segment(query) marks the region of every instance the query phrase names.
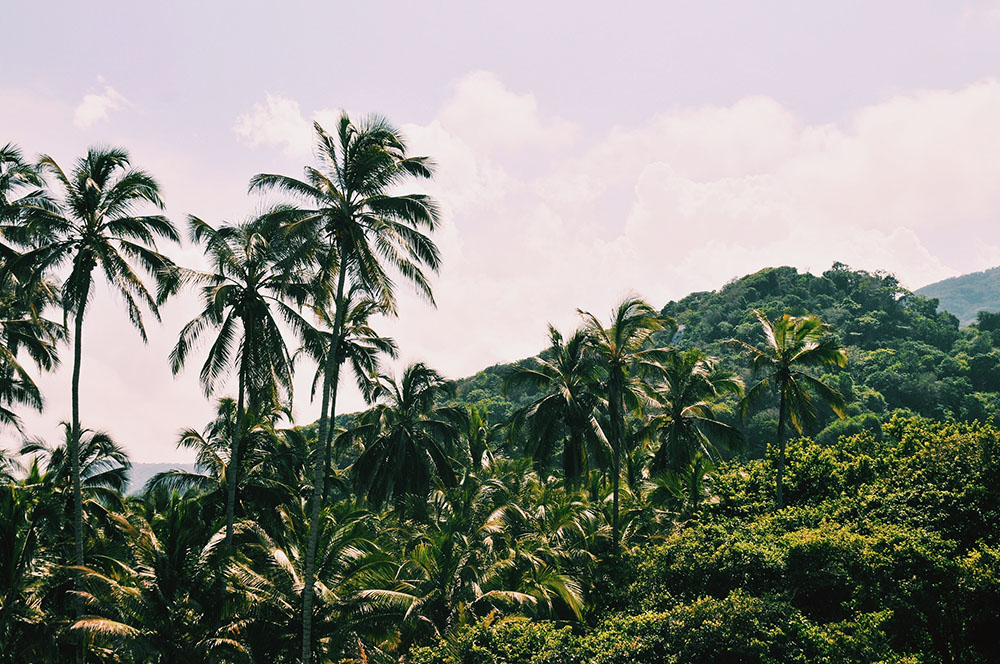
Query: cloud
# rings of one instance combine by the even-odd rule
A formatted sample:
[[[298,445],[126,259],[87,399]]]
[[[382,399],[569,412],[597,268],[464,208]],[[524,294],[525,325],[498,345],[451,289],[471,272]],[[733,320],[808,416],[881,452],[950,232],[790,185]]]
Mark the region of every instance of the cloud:
[[[233,128],[234,132],[253,147],[261,146],[279,148],[288,156],[308,155],[313,141],[311,124],[301,113],[299,102],[280,95],[267,94],[264,103],[255,104],[253,110],[238,117]]]
[[[1000,189],[994,185],[1000,180],[1000,84],[990,79],[961,89],[916,91],[863,107],[838,124],[809,124],[773,98],[753,95],[724,106],[671,107],[636,125],[612,127],[584,144],[574,124],[547,113],[530,93],[510,90],[492,73],[475,72],[460,80],[430,122],[403,126],[413,154],[431,155],[439,164],[434,180],[412,184],[442,202],[443,222],[435,236],[443,256],[442,272],[434,281],[437,309],[430,307],[400,283],[400,317],[381,328],[398,339],[405,361],[424,360],[451,376],[466,375],[489,364],[531,355],[543,345],[547,321],[565,329],[578,325],[577,307],[603,315],[627,292],[638,292],[657,306],[693,291],[718,288],[728,280],[767,266],[788,265],[821,273],[838,260],[859,268],[892,270],[910,287],[993,265],[1000,254]],[[302,155],[309,152],[309,122],[295,100],[270,97],[236,123],[241,136],[252,143]]]
[[[109,85],[105,84],[103,78],[99,77],[98,81],[103,84],[101,92],[94,92],[86,94],[80,104],[75,107],[73,118],[73,125],[81,129],[87,129],[98,123],[107,121],[111,112],[116,111],[129,104],[128,100]]]
[[[510,139],[527,158],[557,155],[552,167],[539,174],[511,166],[498,157],[502,141],[466,129],[491,126],[497,104],[485,104],[462,84],[430,124],[405,128],[420,153],[437,157],[442,175],[426,187],[446,203],[444,269],[436,285],[438,308],[433,311],[413,299],[401,304],[401,318],[389,326],[411,359],[424,359],[453,375],[464,375],[493,362],[512,360],[537,351],[543,344],[546,321],[567,328],[578,324],[577,306],[604,315],[625,292],[638,291],[657,306],[696,290],[717,288],[732,278],[772,265],[789,265],[819,273],[839,260],[859,268],[892,270],[910,287],[993,265],[1000,254],[1000,162],[994,158],[1000,151],[1000,84],[990,79],[961,89],[916,91],[861,108],[841,124],[810,125],[774,99],[756,95],[729,105],[667,109],[639,126],[615,127],[588,146],[543,140],[537,128],[545,124],[544,111],[533,105],[509,116],[503,134],[512,137],[524,129],[524,142]]]
[[[513,92],[507,89],[492,72],[476,71],[465,76],[457,83],[452,97],[445,104],[437,116],[437,120],[447,131],[463,140],[474,150],[482,154],[490,154],[500,151],[512,152],[528,148],[541,149],[555,149],[570,146],[579,129],[574,123],[558,117],[545,117],[540,113],[536,99],[532,94]]]

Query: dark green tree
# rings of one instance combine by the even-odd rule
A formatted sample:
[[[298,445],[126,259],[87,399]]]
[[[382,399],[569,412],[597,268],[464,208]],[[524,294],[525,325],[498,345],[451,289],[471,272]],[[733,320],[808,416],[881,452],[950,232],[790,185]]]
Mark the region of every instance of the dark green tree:
[[[652,348],[649,343],[653,334],[673,325],[672,321],[663,318],[644,301],[635,297],[628,297],[612,313],[610,326],[606,328],[592,313],[580,311],[584,318],[588,344],[604,374],[604,389],[607,399],[608,423],[610,429],[607,436],[612,450],[613,513],[612,520],[613,545],[616,555],[619,549],[619,487],[621,471],[621,458],[625,436],[625,408],[637,409],[641,402],[641,389],[635,380],[638,370],[654,359],[664,349]]]
[[[294,197],[302,204],[292,215],[285,215],[290,230],[309,239],[317,256],[316,298],[324,307],[332,302],[334,308],[333,339],[343,338],[348,280],[363,287],[387,307],[394,310],[394,283],[387,268],[393,269],[417,286],[418,291],[433,302],[430,286],[423,269],[437,270],[440,262],[437,246],[421,230],[434,230],[440,216],[435,200],[424,194],[397,194],[393,191],[411,178],[430,178],[433,164],[427,157],[409,157],[402,134],[381,116],[371,116],[356,124],[343,112],[333,135],[315,123],[320,168],[306,167],[304,180],[273,174],[260,174],[251,179],[250,191],[278,190]],[[311,530],[305,568],[302,663],[311,661],[312,580],[314,575],[320,505],[325,484],[324,454],[317,454],[315,461]],[[318,441],[324,445],[336,411],[340,367],[335,353],[329,354],[324,373]]]
[[[130,321],[145,342],[146,338],[143,308],[148,309],[159,321],[159,307],[177,284],[170,276],[173,262],[157,250],[156,240],[180,241],[175,228],[163,215],[141,215],[142,208],[163,209],[158,183],[147,172],[132,168],[128,152],[118,148],[91,148],[67,174],[51,157],[43,156],[40,162],[45,173],[55,179],[61,194],[50,207],[34,206],[21,218],[20,235],[38,245],[18,258],[18,263],[31,267],[36,282],[67,266],[70,271],[61,285],[59,298],[66,319],[73,318],[72,422],[68,452],[71,462],[75,507],[74,530],[74,561],[77,566],[84,565],[81,480],[79,447],[82,430],[79,405],[83,325],[97,275],[102,275],[111,288],[124,302]],[[157,283],[157,293],[150,292],[136,268],[143,271]]]
[[[817,399],[828,406],[841,418],[845,414],[845,399],[838,391],[806,371],[810,369],[821,369],[847,366],[847,356],[840,343],[825,324],[816,316],[795,317],[785,314],[772,322],[761,310],[754,310],[754,314],[760,323],[764,338],[764,347],[756,347],[735,339],[731,343],[750,354],[753,373],[760,378],[750,387],[740,404],[740,412],[745,418],[753,405],[776,392],[779,400],[777,433],[778,461],[776,484],[776,503],[779,508],[783,507],[783,480],[785,461],[786,418],[800,435],[806,426],[815,420],[817,415]]]
[[[599,465],[607,458],[607,441],[597,419],[598,394],[600,375],[598,365],[587,351],[588,336],[581,329],[564,341],[562,335],[550,324],[549,329],[550,344],[546,352],[531,362],[515,365],[504,378],[504,390],[529,389],[539,392],[539,397],[513,414],[509,428],[512,438],[523,439],[525,451],[534,459],[536,465],[544,474],[561,442],[563,475],[569,485],[578,485],[590,466]]]
[[[308,279],[302,270],[307,250],[269,218],[255,218],[240,224],[224,224],[217,229],[193,216],[189,218],[191,241],[202,246],[211,264],[211,271],[180,270],[181,280],[201,284],[202,312],[183,327],[170,358],[174,374],[182,369],[193,347],[208,330],[215,330],[215,337],[200,372],[200,380],[206,394],[212,394],[235,366],[238,375],[236,427],[230,438],[231,446],[227,473],[226,526],[225,547],[231,547],[240,461],[241,438],[245,435],[247,409],[256,414],[275,408],[291,396],[293,362],[279,324],[284,323],[301,335],[309,332],[311,326],[296,309],[309,295]]]

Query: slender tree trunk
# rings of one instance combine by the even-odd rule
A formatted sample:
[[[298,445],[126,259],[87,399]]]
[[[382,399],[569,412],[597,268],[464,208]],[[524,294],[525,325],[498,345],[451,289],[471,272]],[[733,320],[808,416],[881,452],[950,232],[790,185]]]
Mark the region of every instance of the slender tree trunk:
[[[238,480],[240,446],[245,420],[245,403],[247,364],[247,349],[245,348],[241,358],[238,385],[238,396],[235,431],[232,436],[230,457],[227,475],[227,490],[226,527],[224,545],[227,552],[231,552],[235,512],[236,493]],[[245,339],[246,344],[250,343],[249,334]]]
[[[621,451],[624,426],[621,399],[621,381],[619,375],[613,375],[609,381],[609,417],[611,421],[612,435],[613,473],[612,483],[613,487],[613,522],[612,527],[614,556],[618,556],[620,547],[619,510],[619,491],[621,468]]]
[[[80,377],[82,350],[82,331],[85,303],[81,303],[75,317],[74,325],[74,360],[71,391],[72,425],[68,451],[70,458],[73,489],[74,547],[74,564],[79,567],[84,566],[82,498],[80,458],[80,441],[82,431],[79,412],[80,390]],[[83,608],[82,602],[78,597],[75,601],[75,616],[81,618]],[[82,640],[77,650],[77,661],[82,663],[84,656]],[[79,580],[78,576],[73,585],[79,590]]]
[[[319,530],[319,519],[325,488],[326,473],[324,448],[320,447],[315,456],[313,479],[313,494],[310,509],[310,522],[304,574],[304,584],[302,593],[303,609],[303,621],[301,663],[308,664],[311,660],[313,606],[314,594],[314,581]],[[327,357],[327,365],[324,377],[324,401],[321,411],[317,444],[324,445],[328,438],[335,416],[337,385],[339,381],[339,365],[337,361],[337,351],[342,333],[344,313],[342,305],[346,274],[345,267],[342,262],[339,272],[335,306],[334,331]],[[329,398],[329,412],[325,409]]]
[[[779,407],[779,414],[777,434],[779,451],[778,460],[776,486],[776,504],[779,509],[783,508],[784,504],[783,499],[783,480],[785,461],[785,424],[786,396],[784,386],[782,383]]]

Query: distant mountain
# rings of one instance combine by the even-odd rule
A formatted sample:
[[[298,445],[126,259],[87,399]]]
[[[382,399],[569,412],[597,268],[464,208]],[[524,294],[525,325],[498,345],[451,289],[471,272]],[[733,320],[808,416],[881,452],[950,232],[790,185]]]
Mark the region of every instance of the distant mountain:
[[[162,472],[175,469],[191,472],[193,469],[193,464],[173,463],[133,463],[132,465],[130,482],[125,494],[132,494],[140,492],[148,481],[156,474]]]
[[[1000,311],[1000,266],[980,272],[972,273],[936,282],[915,291],[918,295],[939,299],[939,308],[947,311],[959,318],[961,326],[965,326],[975,321],[977,313],[981,310],[996,312]]]

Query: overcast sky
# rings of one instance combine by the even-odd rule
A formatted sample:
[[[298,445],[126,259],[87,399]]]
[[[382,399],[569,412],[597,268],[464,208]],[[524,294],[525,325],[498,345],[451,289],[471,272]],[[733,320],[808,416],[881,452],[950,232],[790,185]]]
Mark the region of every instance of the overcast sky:
[[[1000,3],[996,2],[485,2],[439,3],[95,2],[6,2],[0,10],[0,144],[11,140],[32,155],[45,152],[67,167],[93,143],[120,145],[161,181],[170,217],[180,226],[189,212],[213,222],[241,219],[261,203],[245,194],[249,176],[264,171],[297,175],[312,158],[310,124],[332,122],[341,108],[355,115],[379,112],[404,129],[413,152],[437,159],[438,177],[420,187],[440,198],[445,220],[435,238],[443,251],[443,270],[435,280],[436,310],[401,289],[400,319],[381,324],[400,344],[403,363],[421,359],[454,378],[535,353],[544,345],[546,322],[567,330],[578,324],[577,307],[606,315],[621,296],[634,291],[658,306],[693,291],[711,289],[765,266],[787,264],[819,273],[838,260],[860,268],[890,270],[909,288],[1000,264]],[[174,447],[178,429],[206,423],[213,409],[196,382],[203,348],[187,371],[172,378],[166,358],[181,326],[196,312],[191,294],[171,302],[143,347],[118,303],[101,286],[83,332],[83,425],[110,431],[138,461],[187,461]],[[57,442],[59,420],[68,419],[71,352],[64,348],[64,368],[39,380],[48,401],[43,415],[25,414],[27,432]],[[303,366],[295,401],[295,418],[304,424],[319,413],[308,397],[308,369]],[[179,263],[200,265],[196,249],[164,247]],[[363,407],[356,392],[341,400],[344,411]]]

